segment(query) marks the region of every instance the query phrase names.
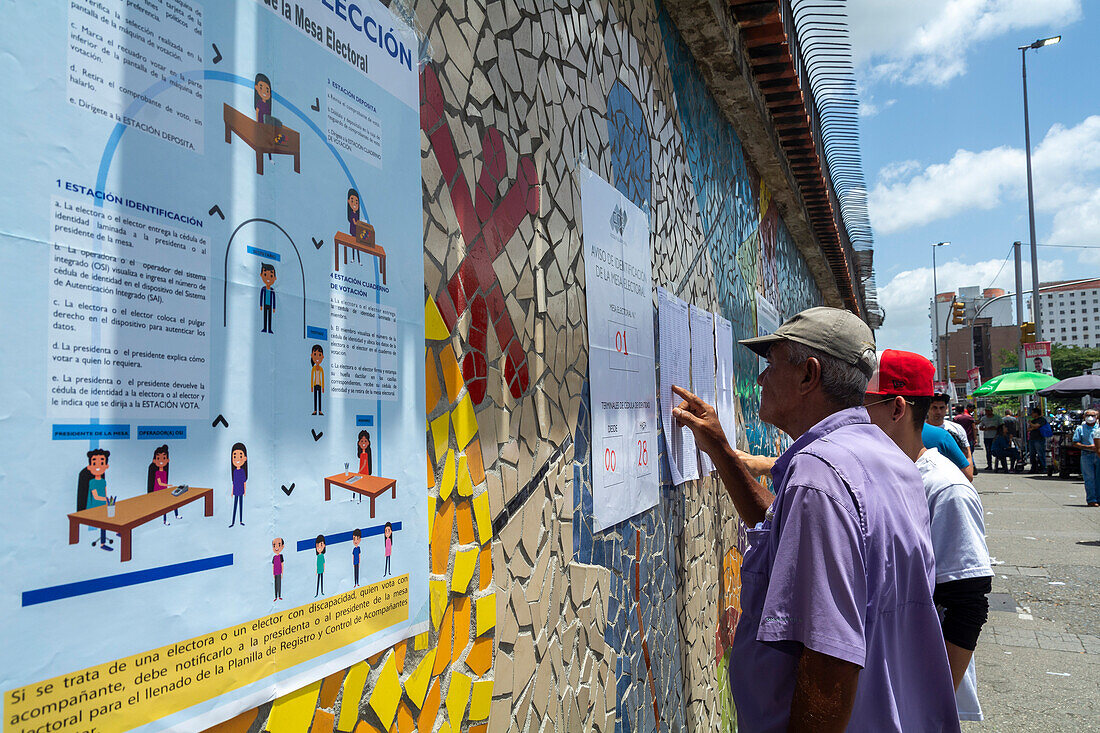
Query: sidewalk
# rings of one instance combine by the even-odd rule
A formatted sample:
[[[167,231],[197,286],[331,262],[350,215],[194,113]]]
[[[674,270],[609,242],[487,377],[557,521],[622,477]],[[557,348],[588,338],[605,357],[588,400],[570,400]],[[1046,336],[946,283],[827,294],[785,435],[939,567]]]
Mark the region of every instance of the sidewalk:
[[[988,548],[996,563],[989,623],[984,627],[976,652],[979,696],[986,719],[985,723],[963,723],[963,731],[1031,732],[1100,731],[1100,508],[1086,507],[1082,480],[1063,480],[1028,474],[995,474],[982,470],[974,481],[984,506]],[[984,463],[984,452],[975,455],[979,466]]]

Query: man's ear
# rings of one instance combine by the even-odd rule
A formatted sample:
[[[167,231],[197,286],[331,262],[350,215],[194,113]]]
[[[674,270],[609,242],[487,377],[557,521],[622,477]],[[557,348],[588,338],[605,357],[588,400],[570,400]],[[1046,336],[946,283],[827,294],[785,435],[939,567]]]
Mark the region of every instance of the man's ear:
[[[802,371],[798,387],[800,394],[806,395],[814,391],[821,384],[821,366],[819,360],[813,356],[804,361],[801,367]]]
[[[892,415],[891,417],[894,422],[898,422],[903,419],[907,419],[907,414],[909,406],[904,397],[899,396],[895,396],[892,402]]]

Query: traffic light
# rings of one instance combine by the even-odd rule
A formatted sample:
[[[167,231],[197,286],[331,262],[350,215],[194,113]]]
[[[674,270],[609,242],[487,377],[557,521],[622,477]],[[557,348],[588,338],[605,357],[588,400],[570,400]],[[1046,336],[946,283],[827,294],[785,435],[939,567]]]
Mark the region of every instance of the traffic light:
[[[1035,324],[1032,322],[1026,322],[1020,325],[1021,343],[1035,343],[1036,341]]]
[[[956,365],[951,364],[953,365],[949,365],[949,378],[952,380],[956,379]]]
[[[966,320],[965,315],[965,303],[958,301],[954,301],[952,304],[951,315],[952,313],[952,323],[957,325],[964,324]]]

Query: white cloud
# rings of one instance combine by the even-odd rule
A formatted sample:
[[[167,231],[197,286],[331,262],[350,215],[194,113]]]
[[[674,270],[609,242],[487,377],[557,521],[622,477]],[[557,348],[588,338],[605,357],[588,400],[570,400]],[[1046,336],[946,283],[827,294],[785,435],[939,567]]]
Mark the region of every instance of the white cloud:
[[[1056,32],[1081,17],[1081,0],[900,0],[850,0],[848,6],[855,62],[866,70],[864,76],[870,81],[941,85],[966,72],[967,54],[975,44],[1013,33],[1024,36],[1011,39],[1011,44],[1018,46],[1047,31]]]
[[[1001,146],[985,151],[957,150],[949,161],[923,167],[911,160],[889,164],[880,170],[876,184],[869,194],[870,217],[876,232],[890,234],[971,211],[992,210],[1010,197],[1021,198],[1026,194],[1025,156],[1022,148]],[[1070,129],[1058,123],[1051,127],[1032,155],[1037,210],[1054,213],[1055,222],[1053,238],[1039,238],[1062,243],[1091,242],[1097,229],[1087,229],[1086,224],[1100,218],[1100,198],[1095,194],[1100,185],[1100,116],[1093,115]]]
[[[861,93],[858,111],[859,116],[867,118],[875,116],[881,112],[893,106],[898,101],[892,98],[880,103],[876,102],[873,96],[868,93]]]
[[[932,346],[931,326],[929,311],[933,288],[933,275],[928,252],[929,266],[900,272],[885,285],[879,288],[879,300],[886,313],[884,326],[875,334],[879,349],[894,348],[921,353],[931,358]],[[940,292],[956,291],[963,286],[999,287],[1011,292],[1015,291],[1013,261],[999,259],[967,264],[955,260],[938,263],[936,283]],[[1045,259],[1041,260],[1040,278],[1044,281],[1063,278],[1067,268],[1062,260]],[[1030,284],[1030,263],[1026,260],[1023,264],[1025,287]]]

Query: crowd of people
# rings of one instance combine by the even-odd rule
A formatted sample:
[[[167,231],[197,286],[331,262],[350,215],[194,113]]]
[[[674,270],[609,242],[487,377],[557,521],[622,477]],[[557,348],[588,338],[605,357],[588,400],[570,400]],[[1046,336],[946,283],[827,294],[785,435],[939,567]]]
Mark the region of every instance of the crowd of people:
[[[768,361],[760,376],[760,419],[783,430],[795,441],[780,457],[755,456],[736,450],[725,435],[713,406],[681,387],[672,388],[681,399],[673,418],[693,431],[698,446],[710,455],[739,515],[748,527],[749,543],[741,568],[741,613],[730,655],[729,678],[741,731],[960,731],[960,720],[981,720],[972,655],[987,617],[992,571],[986,545],[981,501],[972,484],[976,431],[998,436],[1006,424],[976,421],[968,409],[946,421],[947,401],[933,393],[934,365],[921,355],[895,350],[877,352],[869,327],[847,311],[821,307],[794,315],[772,334],[740,342]],[[769,474],[771,490],[757,479]]]

